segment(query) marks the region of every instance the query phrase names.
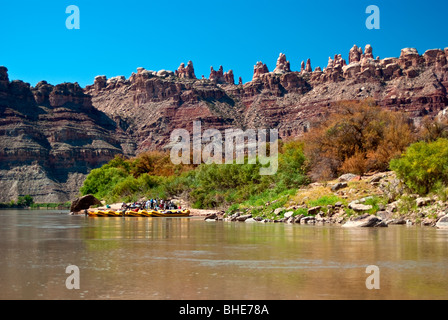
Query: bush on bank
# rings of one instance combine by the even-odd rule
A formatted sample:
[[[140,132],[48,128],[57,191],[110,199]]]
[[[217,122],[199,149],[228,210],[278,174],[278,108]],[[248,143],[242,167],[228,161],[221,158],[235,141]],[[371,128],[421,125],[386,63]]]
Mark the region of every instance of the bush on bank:
[[[400,158],[391,160],[390,168],[396,172],[398,177],[414,192],[422,195],[431,192],[437,191],[437,189],[446,187],[448,184],[448,139],[440,138],[435,141],[431,142],[420,141],[411,145]]]

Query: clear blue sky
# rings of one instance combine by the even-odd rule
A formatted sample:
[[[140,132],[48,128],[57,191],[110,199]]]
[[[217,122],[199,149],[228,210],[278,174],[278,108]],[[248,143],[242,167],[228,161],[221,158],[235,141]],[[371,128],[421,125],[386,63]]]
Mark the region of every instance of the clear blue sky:
[[[359,46],[372,45],[374,56],[386,57],[399,56],[401,48],[416,47],[421,54],[428,49],[448,47],[447,25],[448,1],[435,0],[417,1],[388,0],[312,1],[286,0],[282,1],[266,0],[222,0],[162,1],[142,0],[110,1],[100,0],[1,0],[0,5],[0,63],[9,69],[10,79],[21,79],[34,86],[39,80],[46,80],[53,84],[78,81],[82,86],[92,84],[95,76],[102,75],[109,77],[120,75],[128,77],[140,66],[150,70],[175,70],[181,62],[193,61],[197,78],[203,74],[208,78],[211,65],[217,70],[222,64],[225,71],[233,69],[236,81],[242,75],[244,83],[251,80],[254,65],[258,60],[266,63],[270,71],[274,69],[276,60],[280,52],[285,53],[293,70],[300,70],[300,62],[310,57],[313,69],[317,66],[325,67],[329,56],[340,54],[348,61],[348,51],[355,43]],[[368,5],[377,5],[380,9],[380,30],[368,30],[364,24],[368,16],[365,12]],[[80,10],[80,30],[67,30],[65,23],[68,16],[65,12],[68,5],[77,5]]]

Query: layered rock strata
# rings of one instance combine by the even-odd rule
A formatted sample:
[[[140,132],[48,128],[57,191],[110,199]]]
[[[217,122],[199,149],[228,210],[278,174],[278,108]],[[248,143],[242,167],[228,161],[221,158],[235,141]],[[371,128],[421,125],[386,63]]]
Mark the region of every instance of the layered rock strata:
[[[39,82],[35,88],[21,81],[9,81],[6,68],[0,68],[0,190],[0,202],[6,202],[28,194],[33,195],[35,202],[62,202],[70,200],[78,192],[87,173],[91,170],[109,161],[117,154],[133,154],[135,147],[115,122],[102,112],[92,106],[92,100],[77,83],[65,83],[54,86],[44,81]]]

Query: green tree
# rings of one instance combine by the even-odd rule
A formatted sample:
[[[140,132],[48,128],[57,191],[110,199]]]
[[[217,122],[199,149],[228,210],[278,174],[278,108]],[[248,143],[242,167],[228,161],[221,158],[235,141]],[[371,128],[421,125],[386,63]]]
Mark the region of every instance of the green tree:
[[[34,202],[33,197],[29,195],[24,195],[26,196],[19,196],[17,201],[17,205],[20,207],[27,207],[31,206]]]
[[[103,199],[113,188],[117,184],[128,177],[129,173],[122,168],[111,167],[110,165],[105,165],[102,167],[97,169],[93,169],[87,177],[83,185],[80,190],[83,195],[91,194],[100,199]]]
[[[397,175],[411,190],[420,194],[426,194],[435,189],[436,185],[448,185],[448,139],[441,138],[432,142],[425,142],[423,141],[412,144],[399,159],[393,159],[390,163],[390,168],[395,171]]]
[[[282,147],[282,151],[279,155],[279,168],[277,174],[274,178],[277,186],[282,185],[285,189],[296,188],[307,183],[308,179],[306,175],[307,168],[306,167],[306,158],[303,151],[304,147],[303,142],[299,141],[291,141],[286,143]]]

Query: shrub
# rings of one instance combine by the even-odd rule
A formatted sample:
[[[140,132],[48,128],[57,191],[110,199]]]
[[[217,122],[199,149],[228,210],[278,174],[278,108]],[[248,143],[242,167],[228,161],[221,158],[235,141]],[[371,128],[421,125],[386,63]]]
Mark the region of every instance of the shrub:
[[[33,198],[29,195],[24,195],[26,196],[19,196],[18,198],[17,205],[20,207],[27,207],[31,206],[34,202]]]
[[[304,152],[304,146],[303,142],[299,141],[291,141],[286,143],[282,147],[282,151],[279,155],[279,166],[277,174],[275,178],[276,185],[282,184],[285,189],[294,188],[308,183],[308,179],[306,175],[307,168],[306,167],[306,160]]]
[[[308,214],[308,209],[306,208],[299,208],[295,210],[294,209],[294,214],[292,215],[296,216],[300,215],[307,216]]]
[[[425,117],[422,121],[421,126],[419,132],[419,136],[420,140],[423,140],[428,142],[437,140],[439,138],[448,138],[448,118],[437,118],[433,119],[430,117]]]
[[[305,155],[308,159],[311,171],[311,175],[314,180],[327,180],[351,171],[361,175],[366,172],[374,170],[384,170],[388,168],[391,159],[401,154],[414,140],[413,132],[404,114],[385,110],[377,106],[370,100],[360,102],[348,102],[342,103],[335,108],[334,114],[329,115],[327,120],[309,131],[304,137],[305,145]]]
[[[93,194],[97,198],[101,199],[108,195],[109,193],[114,187],[117,184],[128,177],[128,173],[122,168],[118,168],[112,167],[108,165],[104,165],[103,167],[97,169],[93,169],[87,177],[83,185],[80,190],[83,195],[89,194]]]
[[[440,188],[440,185],[448,185],[448,139],[441,138],[433,142],[425,142],[423,141],[412,144],[399,159],[393,159],[390,163],[390,168],[395,171],[397,175],[412,191],[423,195],[428,193],[436,188]]]

